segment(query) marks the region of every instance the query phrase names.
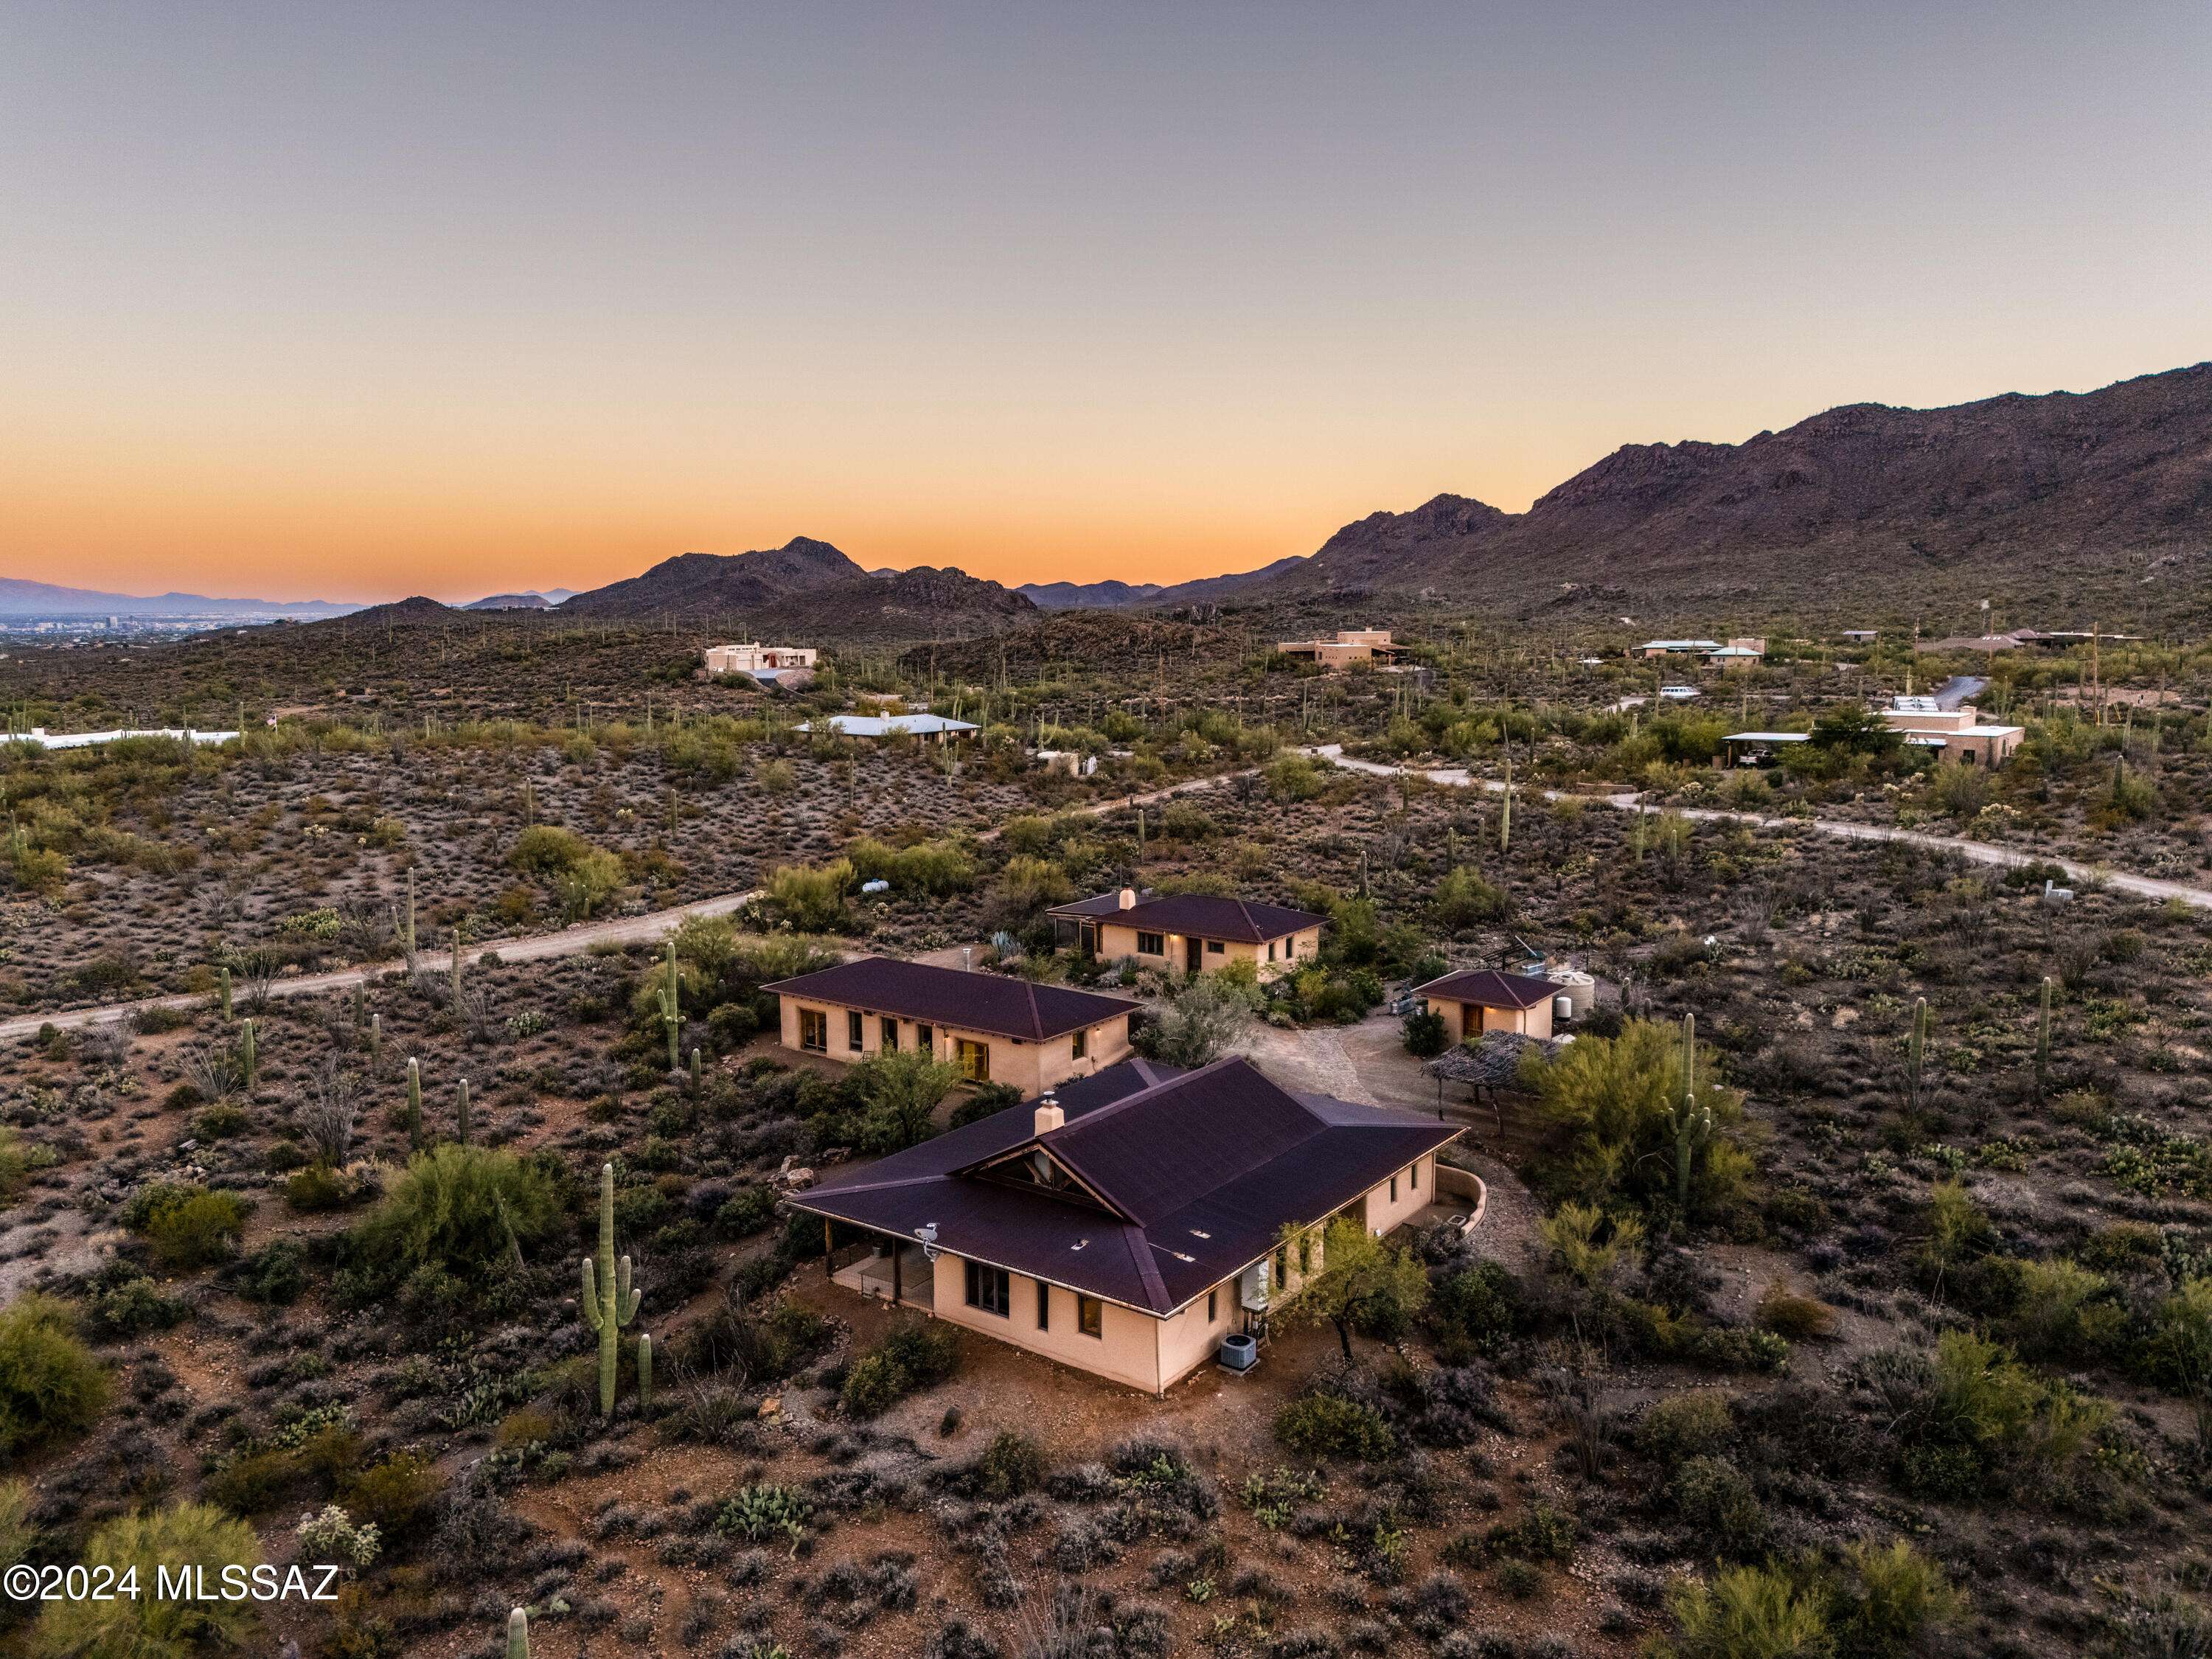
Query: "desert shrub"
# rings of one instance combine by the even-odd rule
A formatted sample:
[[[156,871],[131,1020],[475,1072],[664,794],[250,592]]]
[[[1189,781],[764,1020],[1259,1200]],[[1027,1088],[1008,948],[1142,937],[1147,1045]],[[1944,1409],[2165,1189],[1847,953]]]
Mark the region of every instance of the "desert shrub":
[[[345,1505],[359,1521],[375,1525],[386,1540],[405,1541],[427,1522],[444,1487],[446,1477],[434,1462],[427,1457],[409,1454],[392,1457],[352,1475],[339,1489]]]
[[[381,1204],[348,1236],[345,1248],[352,1295],[370,1297],[428,1269],[473,1286],[520,1261],[523,1249],[557,1232],[562,1221],[560,1197],[553,1178],[540,1161],[522,1159],[504,1150],[446,1142],[411,1160],[406,1173]]]
[[[1728,1555],[1742,1558],[1756,1554],[1765,1540],[1770,1528],[1766,1513],[1747,1477],[1727,1457],[1698,1455],[1680,1464],[1668,1486],[1669,1501],[1688,1526]]]
[[[117,1518],[94,1531],[80,1558],[87,1566],[106,1565],[119,1575],[134,1568],[143,1589],[139,1595],[48,1602],[32,1635],[32,1650],[43,1659],[186,1659],[189,1655],[240,1649],[258,1619],[253,1601],[158,1598],[152,1592],[158,1568],[193,1562],[216,1584],[228,1566],[252,1570],[264,1559],[252,1528],[207,1504],[187,1504]]]
[[[1834,1328],[1834,1311],[1816,1298],[1790,1292],[1778,1285],[1767,1290],[1758,1306],[1757,1317],[1761,1328],[1793,1341],[1826,1337]]]
[[[1276,1438],[1289,1449],[1319,1455],[1369,1460],[1388,1458],[1395,1449],[1395,1437],[1380,1413],[1370,1406],[1329,1391],[1316,1391],[1284,1406],[1278,1413],[1273,1427]]]
[[[1462,866],[1449,872],[1438,884],[1432,896],[1431,908],[1438,922],[1445,928],[1457,930],[1503,920],[1510,909],[1505,894],[1472,869]]]
[[[1417,1058],[1428,1059],[1441,1054],[1448,1045],[1448,1033],[1443,1017],[1431,1011],[1417,1010],[1405,1016],[1402,1027],[1404,1046],[1408,1053]]]
[[[240,1262],[231,1275],[240,1295],[252,1301],[283,1306],[297,1300],[307,1288],[307,1278],[304,1255],[298,1243],[288,1239],[278,1239]]]
[[[1742,1566],[1721,1570],[1710,1583],[1686,1578],[1676,1581],[1666,1601],[1677,1628],[1673,1640],[1653,1644],[1654,1659],[1826,1659],[1833,1650],[1825,1597],[1818,1587],[1801,1585],[1787,1571],[1774,1566]]]
[[[519,835],[508,859],[515,867],[536,878],[559,898],[570,921],[591,916],[621,885],[624,876],[621,859],[615,854],[598,848],[574,832],[560,826],[542,824],[528,827]]]
[[[881,1344],[854,1363],[848,1371],[841,1395],[841,1405],[848,1414],[862,1419],[876,1416],[902,1398],[946,1380],[958,1366],[958,1342],[953,1329],[933,1323],[906,1325],[889,1334]]]
[[[743,1488],[720,1508],[712,1524],[717,1532],[752,1541],[787,1540],[794,1546],[805,1538],[812,1508],[803,1496],[788,1487],[758,1482]]]
[[[960,1080],[958,1066],[911,1049],[871,1056],[850,1067],[839,1092],[854,1104],[817,1118],[810,1126],[822,1146],[848,1146],[872,1154],[886,1154],[919,1143],[934,1134],[933,1111]]]
[[[1440,1276],[1432,1288],[1429,1310],[1444,1344],[1463,1343],[1486,1353],[1495,1353],[1502,1345],[1525,1329],[1528,1317],[1520,1280],[1502,1262],[1486,1257],[1462,1270]]]
[[[285,1184],[286,1200],[293,1209],[302,1213],[319,1213],[342,1208],[349,1200],[351,1189],[344,1178],[327,1164],[317,1162],[299,1169],[289,1176]]]
[[[690,1328],[679,1341],[676,1357],[685,1370],[719,1376],[732,1376],[739,1381],[775,1381],[793,1375],[826,1347],[834,1334],[829,1322],[802,1302],[781,1297],[763,1306],[733,1297]]]
[[[1042,1451],[1034,1440],[1012,1430],[996,1435],[976,1462],[976,1486],[981,1496],[994,1501],[1002,1501],[1034,1490],[1043,1483],[1045,1467]]]
[[[0,1458],[12,1459],[24,1451],[81,1431],[96,1418],[109,1398],[108,1374],[76,1335],[68,1306],[35,1291],[21,1297],[0,1315]]]
[[[830,932],[840,927],[846,918],[846,896],[855,885],[855,872],[848,860],[839,859],[820,866],[786,866],[772,870],[766,884],[764,905],[791,927],[808,933]]]
[[[1021,1103],[1021,1091],[1012,1085],[990,1083],[973,1086],[969,1097],[954,1108],[948,1119],[948,1127],[963,1127]]]
[[[773,1190],[766,1186],[752,1185],[742,1188],[717,1209],[714,1219],[717,1231],[727,1238],[743,1238],[764,1231],[774,1220],[776,1201]]]
[[[1193,975],[1183,982],[1135,1035],[1134,1043],[1146,1057],[1187,1068],[1201,1067],[1221,1057],[1249,1026],[1255,1004],[1255,994],[1224,972]]]
[[[1638,1449],[1668,1467],[1711,1453],[1727,1443],[1735,1431],[1729,1395],[1716,1389],[1699,1389],[1666,1396],[1646,1408],[1633,1433]]]
[[[173,1269],[186,1270],[213,1265],[228,1259],[241,1236],[247,1210],[246,1203],[234,1194],[211,1191],[196,1184],[153,1182],[137,1190],[118,1216],[124,1225],[143,1235],[155,1260]]]
[[[1958,1620],[1962,1602],[1938,1566],[1919,1553],[1909,1541],[1900,1539],[1883,1547],[1862,1540],[1845,1547],[1846,1581],[1838,1587],[1833,1619],[1838,1629],[1840,1650],[1852,1659],[1896,1659],[1923,1650],[1927,1638]]]
[[[128,1259],[118,1257],[103,1265],[85,1284],[82,1303],[86,1327],[95,1340],[111,1340],[172,1328],[188,1317],[191,1309],[185,1299],[164,1295],[151,1277]]]

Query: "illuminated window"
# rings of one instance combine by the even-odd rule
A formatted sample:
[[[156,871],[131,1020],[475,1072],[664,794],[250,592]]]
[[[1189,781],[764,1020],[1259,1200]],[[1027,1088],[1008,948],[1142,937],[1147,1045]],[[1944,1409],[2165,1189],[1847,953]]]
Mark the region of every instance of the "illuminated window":
[[[823,1053],[827,1051],[827,1016],[824,1011],[801,1008],[799,1013],[799,1047],[804,1050]]]
[[[1072,1054],[1073,1059],[1080,1060],[1088,1056],[1088,1030],[1078,1030],[1073,1035],[1072,1040]]]

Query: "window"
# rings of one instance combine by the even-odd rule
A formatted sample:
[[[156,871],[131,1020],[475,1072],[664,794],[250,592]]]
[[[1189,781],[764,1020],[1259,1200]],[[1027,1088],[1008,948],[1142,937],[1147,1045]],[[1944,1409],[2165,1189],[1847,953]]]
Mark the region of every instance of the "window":
[[[956,1059],[963,1077],[970,1082],[987,1083],[990,1080],[990,1056],[988,1044],[969,1039],[957,1039],[956,1044]]]
[[[1410,1189],[1419,1192],[1419,1167],[1418,1162],[1410,1167],[1407,1173]]]
[[[1003,1317],[1008,1316],[1010,1307],[1010,1274],[1005,1270],[971,1261],[965,1263],[967,1305]]]
[[[896,1053],[899,1047],[899,1030],[897,1018],[886,1016],[880,1018],[880,1048],[884,1053]]]
[[[1209,1325],[1218,1321],[1218,1288],[1208,1291],[1206,1310],[1206,1319]]]
[[[860,1052],[864,1047],[864,1017],[859,1011],[848,1011],[847,1018],[848,1049],[854,1052]]]
[[[1078,1295],[1078,1312],[1079,1329],[1085,1335],[1103,1340],[1103,1303],[1099,1298]]]
[[[1037,1328],[1041,1331],[1049,1331],[1049,1323],[1051,1289],[1047,1281],[1038,1280],[1036,1284],[1036,1318]]]
[[[827,1051],[827,1016],[824,1011],[801,1008],[799,1012],[799,1047],[804,1050],[823,1053]]]
[[[1089,1031],[1085,1029],[1079,1029],[1072,1035],[1072,1057],[1076,1060],[1087,1058],[1089,1045]]]
[[[1141,955],[1165,956],[1164,935],[1160,933],[1139,931],[1137,934],[1137,952]]]
[[[1389,1200],[1394,1203],[1397,1200],[1399,1177],[1395,1172],[1390,1178],[1389,1184]]]
[[[1225,942],[1208,939],[1206,942],[1206,950],[1208,954],[1225,954]]]
[[[932,1024],[926,1023],[916,1023],[917,1048],[927,1056],[935,1057],[934,1029]]]
[[[1267,960],[1271,963],[1277,961],[1277,942],[1270,940],[1267,946]]]

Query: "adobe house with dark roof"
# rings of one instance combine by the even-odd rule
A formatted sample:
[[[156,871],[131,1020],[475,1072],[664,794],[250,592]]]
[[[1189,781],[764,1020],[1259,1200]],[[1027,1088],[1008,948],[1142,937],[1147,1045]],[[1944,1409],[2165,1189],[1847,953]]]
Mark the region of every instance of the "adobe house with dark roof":
[[[1161,895],[1125,887],[1049,910],[1059,942],[1089,956],[1133,959],[1145,965],[1167,966],[1186,973],[1211,972],[1238,961],[1250,963],[1262,979],[1317,957],[1325,916],[1301,910],[1235,898],[1197,894]]]
[[[1553,1036],[1553,999],[1562,992],[1562,985],[1547,979],[1485,969],[1466,969],[1449,974],[1414,988],[1427,1011],[1443,1017],[1449,1041],[1455,1045],[1474,1040],[1488,1031],[1504,1031],[1546,1041]]]
[[[870,956],[766,986],[780,1000],[781,1042],[787,1048],[849,1063],[894,1051],[919,1051],[959,1065],[969,1081],[1010,1084],[1027,1097],[1119,1062],[1129,1054],[1129,1018],[1139,1005],[1124,999],[988,974]]]
[[[1417,1114],[1286,1091],[1240,1056],[1189,1072],[1138,1059],[829,1180],[788,1201],[824,1218],[829,1272],[836,1284],[912,1306],[1061,1363],[1157,1395],[1212,1358],[1225,1334],[1263,1326],[1266,1313],[1321,1266],[1322,1230],[1338,1216],[1351,1216],[1379,1236],[1429,1212],[1440,1195],[1436,1153],[1462,1130]],[[1465,1210],[1473,1179],[1447,1170],[1450,1201]]]

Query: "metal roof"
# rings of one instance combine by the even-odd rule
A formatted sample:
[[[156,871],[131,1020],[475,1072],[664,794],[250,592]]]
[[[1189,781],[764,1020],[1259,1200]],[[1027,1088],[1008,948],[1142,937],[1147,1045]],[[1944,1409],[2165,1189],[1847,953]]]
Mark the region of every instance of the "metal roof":
[[[793,1198],[794,1207],[904,1238],[933,1224],[939,1249],[1164,1316],[1271,1253],[1285,1225],[1316,1224],[1400,1170],[1455,1139],[1461,1128],[1417,1114],[1287,1091],[1239,1056],[1190,1073],[1131,1060],[1055,1092],[1068,1121],[1038,1135],[1032,1106],[1023,1105],[837,1176]],[[991,1176],[989,1167],[1024,1152],[1041,1152],[1074,1177],[1107,1208]]]
[[[1415,988],[1415,994],[1491,1007],[1525,1010],[1546,1002],[1561,988],[1552,981],[1486,969],[1466,969],[1453,973]]]
[[[1788,743],[1801,743],[1810,741],[1810,733],[1800,732],[1747,732],[1729,734],[1723,740],[1726,742]]]
[[[1042,1041],[1130,1014],[1139,1006],[1135,1001],[984,972],[971,971],[868,956],[762,988],[781,995],[817,1000],[870,1012],[890,1013],[922,1022],[1030,1041]]]
[[[1157,896],[1146,892],[1129,908],[1120,906],[1118,890],[1056,908],[1050,914],[1114,921],[1146,930],[1254,944],[1264,943],[1326,924],[1326,916],[1290,908],[1219,896],[1193,894]]]

